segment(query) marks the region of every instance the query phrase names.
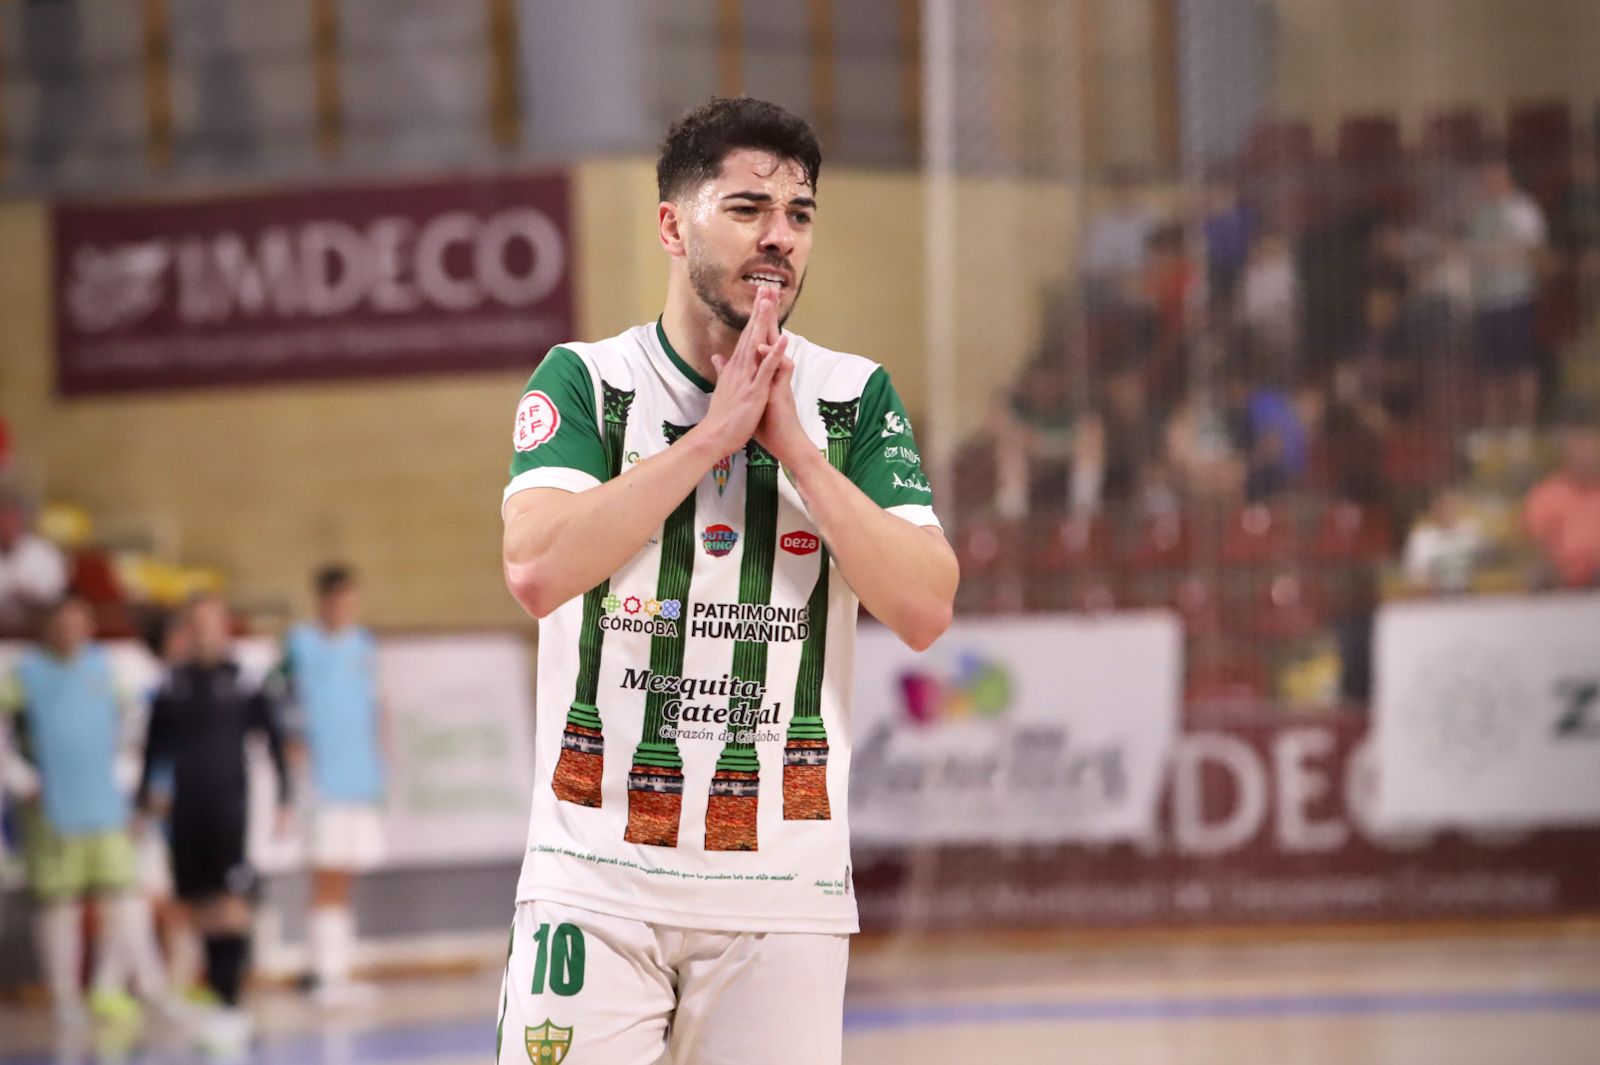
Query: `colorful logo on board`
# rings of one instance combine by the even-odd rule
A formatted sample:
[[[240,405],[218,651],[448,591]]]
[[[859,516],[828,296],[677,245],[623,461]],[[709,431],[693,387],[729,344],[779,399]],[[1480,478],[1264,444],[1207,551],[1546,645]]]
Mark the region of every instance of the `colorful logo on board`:
[[[900,682],[905,712],[910,719],[921,725],[978,717],[995,717],[1005,712],[1011,704],[1013,692],[1012,680],[1004,666],[972,650],[959,655],[954,668],[946,676],[917,670],[902,674]]]

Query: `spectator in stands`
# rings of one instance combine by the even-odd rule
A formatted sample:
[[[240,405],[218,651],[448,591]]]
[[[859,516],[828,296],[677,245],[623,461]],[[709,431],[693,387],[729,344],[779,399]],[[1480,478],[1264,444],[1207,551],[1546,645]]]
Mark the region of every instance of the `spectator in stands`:
[[[1219,309],[1231,306],[1236,287],[1245,269],[1258,227],[1257,213],[1246,203],[1233,183],[1220,177],[1212,180],[1205,190],[1205,212],[1201,226],[1205,245],[1206,283],[1212,308]]]
[[[1297,359],[1299,354],[1300,299],[1298,279],[1290,243],[1282,233],[1271,231],[1262,234],[1251,249],[1241,282],[1236,316],[1238,321],[1252,336],[1252,343],[1273,350],[1282,360]]]
[[[1113,369],[1090,413],[1085,417],[1083,434],[1073,456],[1073,501],[1075,509],[1089,511],[1135,503],[1144,513],[1171,511],[1175,505],[1175,491],[1160,456],[1160,426],[1137,366],[1127,365]]]
[[[1177,476],[1186,494],[1194,498],[1233,503],[1244,493],[1245,463],[1224,411],[1207,390],[1195,389],[1176,408],[1167,427],[1165,440],[1168,463]]]
[[[29,511],[20,495],[0,487],[0,633],[22,634],[32,631],[36,619],[43,610],[60,599],[66,590],[69,576],[66,561],[56,546],[31,532]]]
[[[1577,311],[1581,322],[1587,324],[1600,303],[1600,162],[1597,162],[1595,145],[1587,142],[1577,145],[1572,155],[1569,187],[1562,203],[1560,222],[1560,239],[1570,260],[1578,296]]]
[[[1539,549],[1549,574],[1542,575],[1541,583],[1554,583],[1566,588],[1588,588],[1600,586],[1600,423],[1590,411],[1571,412],[1561,432],[1562,461],[1559,469],[1537,484],[1527,498],[1524,510],[1526,528]]]
[[[1027,513],[1065,509],[1069,494],[1074,450],[1084,431],[1081,419],[1077,418],[1065,363],[1059,356],[1047,353],[1034,358],[1004,402],[996,406],[994,421],[999,506],[1002,513],[1015,517]]]
[[[1361,504],[1387,504],[1389,492],[1384,474],[1386,441],[1391,421],[1378,392],[1364,379],[1357,364],[1347,362],[1334,372],[1322,421],[1321,439],[1329,464],[1328,474],[1331,489],[1338,499]]]
[[[1538,358],[1536,334],[1536,305],[1543,252],[1546,242],[1546,220],[1536,200],[1517,186],[1505,160],[1494,160],[1481,165],[1479,197],[1468,223],[1469,247],[1473,268],[1474,341],[1480,368],[1487,377],[1487,418],[1491,428],[1530,430],[1536,414],[1538,398]]]
[[[1468,592],[1475,572],[1489,551],[1490,543],[1481,523],[1467,511],[1464,498],[1459,489],[1448,487],[1435,494],[1429,508],[1410,530],[1403,552],[1403,571],[1407,583],[1417,590],[1445,594]]]
[[[1306,421],[1289,389],[1284,386],[1283,377],[1270,366],[1260,367],[1258,359],[1255,364],[1232,367],[1225,376],[1224,391],[1225,414],[1230,435],[1245,462],[1244,490],[1247,500],[1260,501],[1288,491],[1305,473],[1309,463],[1310,442]]]
[[[1119,171],[1111,176],[1105,208],[1093,214],[1088,226],[1083,254],[1085,293],[1092,312],[1101,309],[1118,310],[1137,297],[1137,289],[1144,269],[1147,242],[1155,226],[1155,217],[1140,201],[1138,188],[1130,173]]]
[[[1185,387],[1184,357],[1186,340],[1190,329],[1202,324],[1195,314],[1202,281],[1199,269],[1189,256],[1182,227],[1174,223],[1155,229],[1148,240],[1144,279],[1141,287],[1143,304],[1155,327],[1152,349],[1145,365],[1146,383],[1159,402],[1169,402]]]

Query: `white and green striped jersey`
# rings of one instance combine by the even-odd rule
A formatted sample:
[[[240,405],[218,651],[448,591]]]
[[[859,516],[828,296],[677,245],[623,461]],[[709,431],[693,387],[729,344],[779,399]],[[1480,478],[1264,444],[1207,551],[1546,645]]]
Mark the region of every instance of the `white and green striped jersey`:
[[[542,899],[680,927],[711,930],[845,933],[857,929],[846,820],[852,661],[858,602],[835,568],[803,501],[772,457],[753,441],[716,465],[639,551],[607,581],[551,613],[540,625],[536,782],[518,899]],[[558,346],[538,365],[517,408],[510,482],[504,496],[538,486],[583,492],[663,450],[706,415],[713,387],[676,355],[658,321],[599,343]],[[939,525],[909,420],[885,370],[865,358],[831,351],[788,333],[801,424],[830,462],[880,506],[916,525]]]

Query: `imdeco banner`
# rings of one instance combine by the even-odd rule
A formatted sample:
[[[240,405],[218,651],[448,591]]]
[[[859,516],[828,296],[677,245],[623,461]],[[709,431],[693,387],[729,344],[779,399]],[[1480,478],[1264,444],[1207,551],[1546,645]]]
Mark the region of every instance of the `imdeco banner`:
[[[152,389],[532,366],[546,349],[573,336],[572,249],[568,178],[562,173],[280,191],[199,200],[57,205],[53,215],[57,386],[66,395]]]
[[[1546,596],[1386,605],[1377,625],[1374,738],[1380,766],[1377,813],[1384,824],[1396,827],[1527,828],[1600,824],[1600,594],[1563,594]]]
[[[1142,838],[1154,831],[1166,765],[1177,732],[1180,710],[1182,637],[1179,622],[1170,614],[1152,611],[1101,618],[1049,615],[990,620],[959,620],[931,650],[917,656],[883,628],[861,629],[857,646],[850,803],[851,839],[865,844],[1065,842]]]

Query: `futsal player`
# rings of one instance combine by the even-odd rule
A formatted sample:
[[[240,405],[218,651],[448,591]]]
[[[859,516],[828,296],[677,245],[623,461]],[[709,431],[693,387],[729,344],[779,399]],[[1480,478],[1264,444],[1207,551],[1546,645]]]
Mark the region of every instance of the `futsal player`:
[[[313,809],[311,826],[312,900],[309,934],[317,996],[333,1004],[351,997],[351,960],[356,927],[349,901],[353,876],[377,867],[384,854],[382,759],[375,640],[359,622],[360,592],[354,573],[347,567],[331,564],[315,574],[316,619],[295,626],[286,636],[281,670],[294,720],[294,732],[309,756]]]
[[[138,888],[128,802],[117,781],[116,762],[125,737],[129,706],[119,692],[108,654],[93,643],[93,615],[83,600],[67,597],[46,610],[41,645],[25,652],[0,697],[0,717],[10,722],[9,782],[23,798],[24,850],[27,877],[37,908],[34,920],[38,954],[59,1023],[66,1027],[81,1025],[88,1017],[80,985],[85,901],[96,900],[100,943],[90,1004],[95,1015],[110,1021],[135,1021],[140,1011],[125,989],[130,978],[140,995],[165,1006],[166,982],[154,938],[149,909]]]
[[[865,358],[831,350],[782,328],[802,290],[817,224],[820,150],[808,124],[769,102],[714,98],[673,125],[658,156],[658,237],[669,267],[662,317],[601,342],[559,345],[537,367],[516,409],[510,482],[503,497],[505,580],[519,603],[540,623],[536,786],[500,1012],[500,1063],[792,1065],[839,1062],[848,935],[858,929],[846,824],[852,650],[858,602],[915,649],[928,647],[948,626],[959,572],[942,533],[909,418],[884,369]]]
[[[283,732],[277,708],[260,688],[246,683],[233,657],[229,611],[220,597],[206,595],[187,605],[185,622],[191,645],[191,659],[175,667],[154,701],[150,717],[140,803],[152,813],[168,815],[176,896],[186,905],[203,940],[205,983],[224,1006],[211,1035],[224,1046],[245,1041],[250,1022],[238,1007],[246,969],[258,880],[246,854],[247,808],[246,738],[254,733],[265,737],[277,772],[278,806],[275,831],[282,834],[289,824],[289,786]],[[170,811],[155,809],[154,786],[162,779],[170,780]]]

